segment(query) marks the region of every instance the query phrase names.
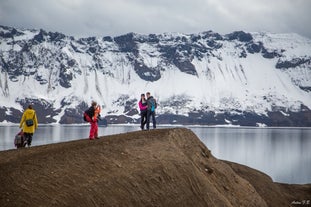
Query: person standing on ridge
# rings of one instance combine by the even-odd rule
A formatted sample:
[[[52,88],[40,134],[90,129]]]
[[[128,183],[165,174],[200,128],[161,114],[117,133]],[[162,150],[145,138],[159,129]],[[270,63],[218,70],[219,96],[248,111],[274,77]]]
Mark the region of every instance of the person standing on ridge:
[[[148,109],[147,101],[145,97],[145,94],[141,94],[141,98],[139,102],[138,103],[140,109],[141,121],[141,125],[140,127],[143,131],[144,129],[144,127],[147,121],[147,107]]]
[[[156,127],[155,110],[157,107],[157,103],[155,99],[150,94],[150,92],[148,92],[146,93],[147,97],[147,107],[148,105],[147,112],[147,125],[146,127],[148,131],[149,129],[150,121],[150,117],[152,117],[153,127],[154,130]]]
[[[24,134],[25,139],[27,142],[28,147],[30,147],[32,142],[32,137],[34,133],[38,126],[38,122],[37,118],[36,113],[31,104],[30,104],[26,110],[24,112],[20,122],[20,126],[18,127],[22,128],[22,130]],[[25,144],[26,146],[26,143]]]
[[[90,108],[85,112],[85,114],[87,121],[91,123],[89,138],[91,140],[98,139],[98,120],[100,119],[100,115],[101,109],[99,105],[94,101],[93,101]]]

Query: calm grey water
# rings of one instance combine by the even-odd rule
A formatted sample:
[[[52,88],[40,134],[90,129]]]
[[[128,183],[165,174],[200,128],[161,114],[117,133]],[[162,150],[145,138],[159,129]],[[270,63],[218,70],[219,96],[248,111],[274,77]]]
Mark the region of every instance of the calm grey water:
[[[232,128],[210,127],[186,127],[191,129],[212,152],[213,155],[218,158],[235,162],[246,165],[259,170],[271,176],[273,180],[277,182],[302,184],[307,183],[311,183],[311,128]],[[45,126],[40,126],[33,138],[33,146],[74,140],[78,138],[88,138],[89,126],[65,125],[47,125]],[[19,130],[17,126],[0,126],[0,150],[5,150],[14,149],[14,136]],[[125,126],[113,125],[106,127],[99,127],[99,135],[109,135],[139,130],[139,126]]]

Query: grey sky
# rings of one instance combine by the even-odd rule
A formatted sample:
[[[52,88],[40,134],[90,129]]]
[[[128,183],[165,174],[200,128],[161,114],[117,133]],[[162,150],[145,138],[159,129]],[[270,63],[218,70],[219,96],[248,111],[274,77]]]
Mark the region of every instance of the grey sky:
[[[110,35],[114,36],[131,32],[146,34],[153,33],[173,32],[194,33],[210,30],[223,34],[238,30],[251,31],[266,31],[278,33],[296,33],[311,38],[311,0],[0,0],[0,24],[3,25],[24,28],[42,28],[48,31],[58,31],[68,35],[79,36],[103,36]]]

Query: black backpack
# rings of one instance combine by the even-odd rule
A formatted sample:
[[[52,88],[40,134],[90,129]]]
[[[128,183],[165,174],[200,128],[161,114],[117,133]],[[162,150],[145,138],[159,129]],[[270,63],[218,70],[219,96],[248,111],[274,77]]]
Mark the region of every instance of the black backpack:
[[[83,120],[86,122],[91,122],[92,120],[93,114],[95,113],[92,113],[93,110],[91,106],[90,108],[85,111],[84,110],[83,116]]]

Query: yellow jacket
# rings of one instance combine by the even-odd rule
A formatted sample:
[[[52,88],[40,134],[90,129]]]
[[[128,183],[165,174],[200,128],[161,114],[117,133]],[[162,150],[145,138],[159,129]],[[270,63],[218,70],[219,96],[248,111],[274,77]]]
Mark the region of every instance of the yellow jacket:
[[[34,133],[38,126],[37,116],[36,115],[35,110],[31,109],[27,108],[23,114],[22,118],[20,122],[20,128],[24,129],[23,130],[23,132],[28,133]],[[27,126],[25,121],[29,119],[33,119],[33,123],[35,123],[31,126]]]

